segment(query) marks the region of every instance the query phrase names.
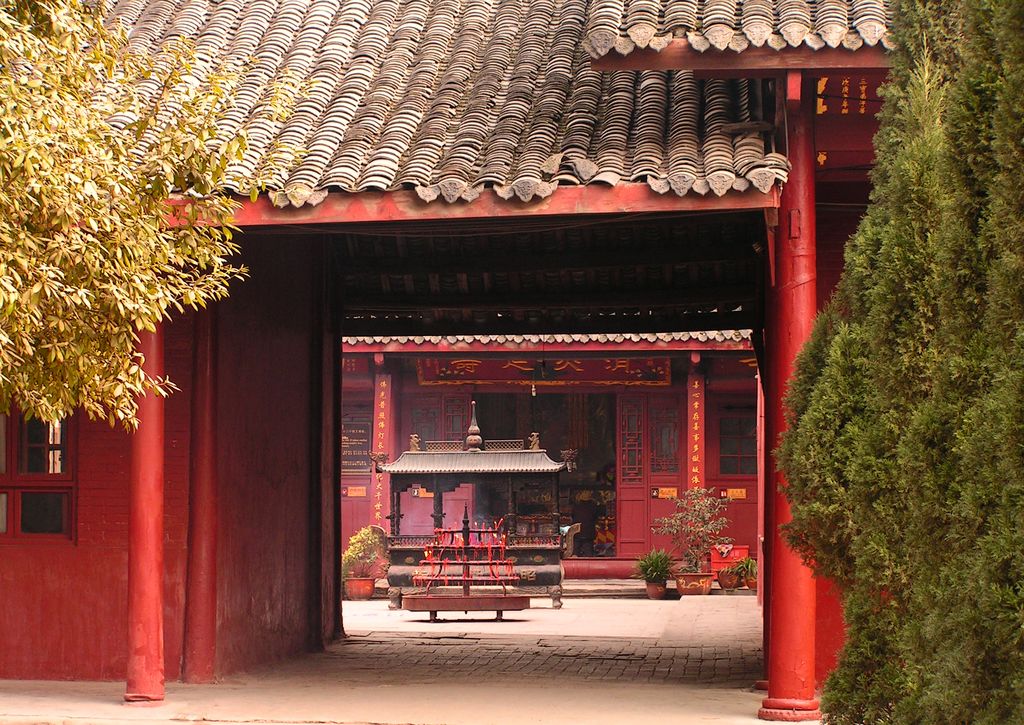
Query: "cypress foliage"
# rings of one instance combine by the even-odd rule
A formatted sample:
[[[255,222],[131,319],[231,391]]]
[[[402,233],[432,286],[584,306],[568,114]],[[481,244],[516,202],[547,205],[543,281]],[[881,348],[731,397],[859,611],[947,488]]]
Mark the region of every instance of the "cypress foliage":
[[[794,517],[786,535],[820,574],[834,578],[842,586],[848,641],[822,697],[829,722],[986,723],[1024,722],[1024,4],[1016,0],[896,1],[897,50],[879,135],[872,205],[847,249],[846,268],[835,297],[821,316],[801,358],[788,396],[789,428],[777,455],[787,476]]]

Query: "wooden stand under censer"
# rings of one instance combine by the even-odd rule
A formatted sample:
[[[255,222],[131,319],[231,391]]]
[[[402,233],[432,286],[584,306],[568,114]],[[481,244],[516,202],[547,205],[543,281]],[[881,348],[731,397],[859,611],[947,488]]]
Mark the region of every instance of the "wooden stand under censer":
[[[528,446],[523,440],[493,440],[485,445],[473,410],[466,443],[426,441],[424,450],[417,435],[410,436],[410,448],[391,464],[375,459],[378,470],[390,474],[392,536],[388,537],[390,608],[430,612],[433,621],[439,611],[495,611],[501,620],[503,611],[528,609],[530,594],[551,596],[553,608],[561,608],[563,570],[561,565],[562,537],[559,529],[558,476],[567,463],[553,461],[541,447],[538,434],[531,435]],[[431,493],[433,506],[433,535],[402,535],[401,494],[415,486]],[[443,497],[465,483],[474,486],[475,525],[471,525],[468,507],[464,508],[461,528],[444,527]]]

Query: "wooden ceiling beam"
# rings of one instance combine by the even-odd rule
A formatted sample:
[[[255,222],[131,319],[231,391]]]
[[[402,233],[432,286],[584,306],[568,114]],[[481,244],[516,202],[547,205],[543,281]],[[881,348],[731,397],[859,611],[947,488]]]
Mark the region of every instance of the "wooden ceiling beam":
[[[666,316],[597,317],[590,319],[567,322],[544,318],[533,321],[528,320],[518,321],[510,318],[492,319],[482,323],[440,320],[425,324],[419,321],[384,319],[361,320],[357,319],[342,319],[341,334],[346,337],[375,336],[424,336],[524,334],[580,334],[655,333],[670,330],[677,332],[717,330],[735,330],[750,329],[754,320],[752,312],[741,311],[721,315],[717,313],[704,314],[700,313]]]
[[[853,72],[885,72],[891,67],[891,60],[886,50],[880,46],[863,46],[856,50],[841,48],[824,48],[815,50],[805,45],[777,50],[770,47],[750,47],[740,52],[710,48],[702,52],[694,49],[685,38],[672,39],[667,47],[659,52],[649,48],[635,50],[624,56],[611,52],[601,58],[592,61],[592,69],[600,71],[633,70],[692,70],[696,75],[706,77],[754,77],[776,75],[791,70],[806,70],[823,74],[846,70]]]
[[[526,254],[517,256],[510,254],[477,257],[435,255],[427,257],[360,259],[338,258],[338,272],[343,276],[424,274],[429,275],[495,272],[532,273],[557,271],[611,269],[639,264],[647,266],[682,265],[697,263],[725,263],[754,260],[753,244],[760,239],[752,229],[750,238],[737,244],[727,245],[701,246],[696,249],[664,247],[652,250],[629,248],[614,252],[585,250],[539,255]]]
[[[355,312],[391,314],[400,313],[416,313],[434,310],[467,310],[475,312],[524,310],[587,309],[630,309],[664,307],[673,308],[714,305],[722,308],[754,301],[754,283],[738,285],[713,285],[656,290],[562,290],[525,293],[513,295],[492,293],[480,296],[469,294],[424,295],[375,294],[346,289],[343,309],[346,315]]]

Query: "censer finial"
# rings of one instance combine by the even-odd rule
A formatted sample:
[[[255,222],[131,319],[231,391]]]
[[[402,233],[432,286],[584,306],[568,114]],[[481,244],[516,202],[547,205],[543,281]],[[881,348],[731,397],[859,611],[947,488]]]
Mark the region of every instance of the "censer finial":
[[[467,432],[466,445],[467,449],[473,451],[480,451],[483,443],[480,427],[477,422],[476,413],[476,402],[471,400],[471,421]]]

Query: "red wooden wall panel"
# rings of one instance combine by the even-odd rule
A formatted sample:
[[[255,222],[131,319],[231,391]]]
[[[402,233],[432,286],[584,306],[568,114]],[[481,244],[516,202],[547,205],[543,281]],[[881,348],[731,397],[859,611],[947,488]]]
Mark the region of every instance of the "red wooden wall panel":
[[[129,435],[102,422],[89,421],[82,416],[77,425],[77,459],[74,465],[77,492],[74,516],[77,537],[73,543],[24,543],[0,544],[0,643],[0,678],[63,679],[118,679],[125,676],[126,655],[127,552]],[[165,354],[167,373],[182,390],[169,397],[166,407],[165,564],[165,664],[168,680],[179,677],[182,644],[188,478],[188,429],[192,318],[185,316],[168,323]]]
[[[221,303],[219,325],[219,455],[218,620],[217,669],[220,675],[307,650],[320,627],[310,622],[309,597],[314,593],[313,570],[319,576],[319,561],[311,552],[310,509],[311,481],[319,472],[319,457],[312,471],[312,381],[314,336],[320,334],[316,319],[319,286],[312,241],[291,240],[284,255],[279,239],[246,235],[241,238],[242,260],[250,269],[250,278],[234,287],[230,298]]]

